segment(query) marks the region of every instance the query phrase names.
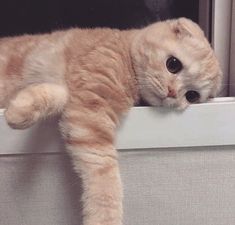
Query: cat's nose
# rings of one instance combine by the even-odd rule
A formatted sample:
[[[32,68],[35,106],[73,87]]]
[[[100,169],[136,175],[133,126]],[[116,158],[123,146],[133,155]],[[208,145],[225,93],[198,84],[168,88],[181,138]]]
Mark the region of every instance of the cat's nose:
[[[176,98],[177,96],[176,90],[170,86],[168,86],[168,92],[167,97]]]

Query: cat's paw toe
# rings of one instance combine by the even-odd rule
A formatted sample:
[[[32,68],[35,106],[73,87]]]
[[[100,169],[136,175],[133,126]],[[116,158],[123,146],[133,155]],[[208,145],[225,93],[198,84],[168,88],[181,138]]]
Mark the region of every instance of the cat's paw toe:
[[[9,109],[5,111],[5,117],[7,122],[9,126],[15,129],[24,129],[29,127],[33,125],[37,120],[39,116],[39,114],[35,113],[27,113],[22,111],[18,112],[20,111],[17,112],[13,110],[9,110]]]
[[[27,104],[20,105],[16,104],[10,104],[8,108],[5,110],[4,114],[7,122],[9,126],[15,129],[23,129],[27,128],[31,126],[39,119],[40,115],[39,111],[35,110],[32,106],[34,105],[29,103]]]

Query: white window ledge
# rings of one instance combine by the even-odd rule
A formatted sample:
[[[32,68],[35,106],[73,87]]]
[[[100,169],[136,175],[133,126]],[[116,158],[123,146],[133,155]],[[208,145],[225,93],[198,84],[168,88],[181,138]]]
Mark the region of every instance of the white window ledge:
[[[169,147],[180,147],[213,146],[235,145],[235,98],[229,97],[227,98],[218,98],[208,103],[191,105],[188,109],[183,112],[178,112],[162,108],[146,107],[138,107],[132,108],[130,112],[123,122],[119,130],[116,145],[118,150],[131,149],[164,148]],[[11,154],[54,153],[64,151],[63,145],[56,127],[56,121],[48,121],[38,124],[27,130],[13,130],[8,127],[3,116],[3,109],[0,112],[0,154]]]

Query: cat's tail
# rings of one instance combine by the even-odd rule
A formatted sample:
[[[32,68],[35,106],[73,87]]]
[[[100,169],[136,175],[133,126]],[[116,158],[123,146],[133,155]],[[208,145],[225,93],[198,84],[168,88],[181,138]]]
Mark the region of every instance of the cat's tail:
[[[17,129],[23,129],[27,128],[31,126],[39,120],[46,118],[53,115],[61,113],[68,99],[68,91],[65,85],[61,85],[52,83],[41,83],[39,84],[33,84],[28,86],[23,89],[21,89],[13,99],[11,99],[7,108],[5,111],[5,117],[8,123],[12,128]]]

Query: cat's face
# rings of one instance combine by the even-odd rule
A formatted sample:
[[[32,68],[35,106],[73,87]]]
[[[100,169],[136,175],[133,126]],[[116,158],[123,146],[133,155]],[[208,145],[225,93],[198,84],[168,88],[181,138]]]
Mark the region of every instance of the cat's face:
[[[194,23],[190,20],[183,18],[176,20],[170,20],[154,24],[142,30],[136,37],[131,50],[134,69],[136,73],[141,97],[151,105],[158,106],[165,106],[176,107],[182,109],[186,107],[191,103],[205,102],[208,98],[216,96],[220,88],[222,73],[214,53],[199,26]]]

